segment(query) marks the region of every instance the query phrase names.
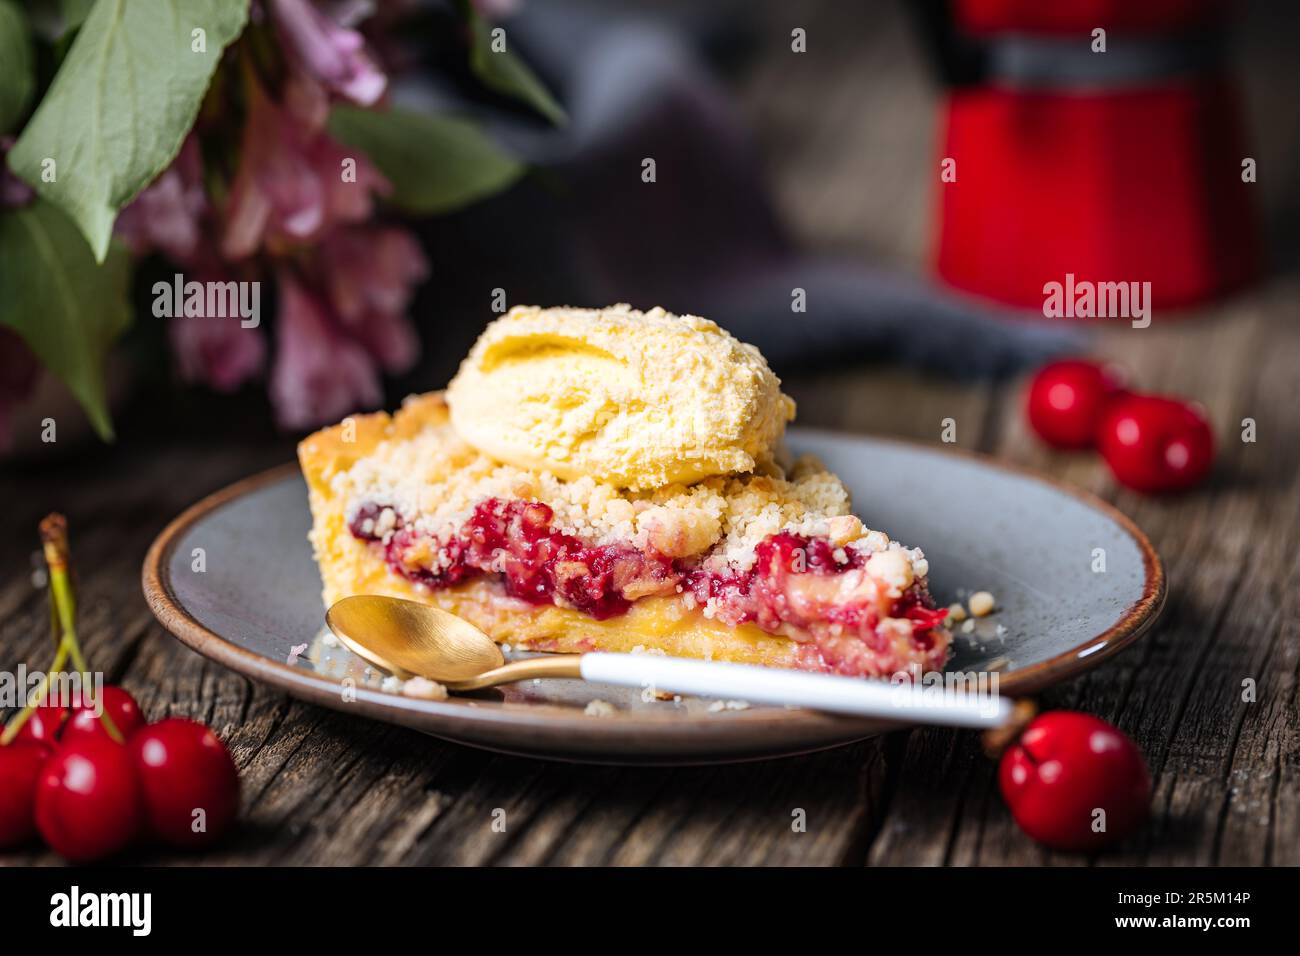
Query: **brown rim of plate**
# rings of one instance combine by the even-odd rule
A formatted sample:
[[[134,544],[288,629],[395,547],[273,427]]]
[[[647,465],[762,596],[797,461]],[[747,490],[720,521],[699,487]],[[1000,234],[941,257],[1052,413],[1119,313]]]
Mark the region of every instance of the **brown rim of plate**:
[[[239,647],[207,628],[180,606],[170,586],[168,566],[178,540],[193,524],[235,499],[301,472],[295,463],[287,463],[240,480],[206,496],[171,521],[151,544],[142,567],[142,585],[146,602],[163,627],[196,652],[240,672],[258,676],[277,687],[296,689],[319,704],[337,698],[339,682],[318,676]],[[1076,647],[1047,660],[999,675],[999,693],[1023,697],[1088,670],[1144,635],[1157,620],[1166,596],[1166,580],[1161,560],[1148,538],[1126,515],[1096,495],[1017,465],[1003,463],[981,454],[960,449],[937,449],[930,445],[893,438],[870,436],[872,440],[961,457],[1054,487],[1113,519],[1134,539],[1142,553],[1145,577],[1143,593],[1110,628]],[[386,707],[431,712],[478,721],[515,720],[519,706],[475,699],[472,716],[456,698],[440,701],[419,700],[358,687],[355,696],[378,711]],[[594,732],[683,721],[681,715],[621,712],[596,722],[567,708],[529,705],[550,709],[549,720],[568,717],[576,725]],[[829,720],[839,722],[853,719],[796,708],[728,711],[727,719],[752,724],[788,725],[791,721]],[[802,428],[805,433],[836,437],[856,437],[849,433]]]

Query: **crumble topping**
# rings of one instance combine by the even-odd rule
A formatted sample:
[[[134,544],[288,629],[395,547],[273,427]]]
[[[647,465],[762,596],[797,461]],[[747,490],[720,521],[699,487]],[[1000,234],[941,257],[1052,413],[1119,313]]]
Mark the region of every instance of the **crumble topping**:
[[[978,591],[971,595],[968,600],[969,613],[975,617],[984,617],[992,613],[995,607],[995,598],[989,591]]]
[[[444,700],[449,696],[446,687],[441,684],[420,676],[415,676],[405,681],[402,686],[401,691],[403,695],[417,699],[432,700]]]
[[[700,556],[700,565],[709,570],[748,570],[754,563],[757,544],[782,531],[811,538],[827,538],[836,548],[836,560],[846,563],[854,552],[867,559],[867,571],[900,593],[929,570],[922,552],[891,541],[885,533],[868,529],[849,510],[849,495],[840,481],[810,456],[796,461],[787,474],[711,477],[691,485],[673,484],[645,491],[622,490],[586,477],[570,480],[502,464],[476,451],[445,421],[431,423],[412,436],[382,441],[372,453],[325,477],[345,506],[346,517],[368,536],[387,542],[400,525],[434,542],[448,540],[470,520],[476,506],[490,498],[540,501],[551,509],[553,527],[593,545],[626,544],[676,559]],[[432,567],[446,566],[452,557],[444,553],[428,555]],[[361,510],[377,504],[384,506],[372,515]]]

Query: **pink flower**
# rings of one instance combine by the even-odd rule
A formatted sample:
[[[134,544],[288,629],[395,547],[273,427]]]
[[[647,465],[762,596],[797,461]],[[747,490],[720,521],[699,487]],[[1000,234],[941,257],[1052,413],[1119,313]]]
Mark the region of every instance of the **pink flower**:
[[[167,320],[169,341],[179,363],[181,379],[189,383],[202,383],[220,392],[232,392],[261,373],[266,359],[266,341],[260,327],[243,327],[239,316],[178,316]]]
[[[340,324],[378,360],[387,372],[395,374],[409,370],[418,356],[420,341],[405,315],[416,286],[429,276],[429,266],[417,242],[410,233],[400,228],[364,227],[337,231],[325,240],[320,249],[322,280]]]
[[[327,122],[330,106],[330,98],[328,93],[314,78],[299,70],[291,70],[286,78],[281,94],[284,109],[305,131],[316,132],[323,130]]]
[[[188,265],[198,256],[203,235],[202,219],[208,208],[202,173],[202,160],[197,139],[192,135],[186,139],[173,163],[161,174],[120,213],[115,226],[117,235],[122,238],[136,255],[143,255],[158,249],[176,263]]]
[[[362,106],[372,106],[383,95],[388,79],[365,50],[365,41],[361,34],[333,20],[308,0],[271,0],[271,12],[281,35],[301,67],[332,92]]]
[[[265,242],[281,246],[313,240],[337,222],[355,222],[369,218],[373,210],[373,192],[386,192],[390,186],[364,156],[348,154],[324,133],[311,131],[273,103],[257,83],[249,83],[248,113],[243,134],[240,164],[227,205],[222,255],[234,261],[254,254]]]
[[[392,189],[390,184],[370,161],[355,150],[348,150],[323,133],[314,139],[309,149],[310,161],[318,177],[325,186],[324,196],[326,222],[331,224],[362,222],[371,218],[374,207],[373,195],[388,195]],[[348,160],[349,179],[343,180],[345,165]]]
[[[289,428],[306,428],[340,418],[360,408],[373,408],[382,401],[382,391],[377,372],[370,358],[359,344],[340,334],[332,323],[327,307],[316,295],[305,289],[287,269],[280,269],[278,276],[279,305],[276,329],[277,351],[271,376],[270,391],[279,424]]]
[[[249,96],[248,111],[243,133],[240,164],[228,202],[222,252],[228,259],[240,259],[257,251],[268,231],[301,239],[310,238],[324,223],[323,187],[317,179],[305,154],[299,131],[280,111],[255,81],[248,85]]]

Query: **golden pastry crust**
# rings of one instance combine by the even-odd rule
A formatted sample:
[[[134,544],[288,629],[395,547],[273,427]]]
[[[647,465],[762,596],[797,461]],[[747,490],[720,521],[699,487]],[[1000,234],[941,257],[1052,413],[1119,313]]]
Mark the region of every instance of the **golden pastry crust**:
[[[307,436],[298,446],[299,462],[307,483],[313,522],[309,537],[324,582],[324,598],[327,608],[343,596],[359,593],[382,593],[375,589],[389,573],[383,563],[375,560],[364,543],[352,537],[347,527],[346,504],[332,486],[333,479],[373,452],[383,441],[408,439],[428,426],[446,422],[448,412],[442,393],[435,392],[408,398],[394,415],[383,412],[355,415]]]
[[[442,392],[431,392],[423,395],[408,397],[395,414],[379,412],[350,416],[338,424],[324,428],[306,437],[298,446],[299,462],[310,487],[322,486],[335,474],[349,468],[359,459],[371,454],[382,441],[407,439],[429,426],[444,423],[448,420],[448,408]]]

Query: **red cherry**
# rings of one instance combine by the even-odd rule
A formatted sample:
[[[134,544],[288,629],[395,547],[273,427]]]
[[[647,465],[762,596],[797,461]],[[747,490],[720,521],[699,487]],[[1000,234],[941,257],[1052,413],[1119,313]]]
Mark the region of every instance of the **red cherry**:
[[[1097,428],[1110,402],[1123,393],[1122,383],[1113,369],[1088,360],[1072,359],[1049,363],[1038,371],[1029,385],[1026,408],[1029,421],[1034,430],[1048,443],[1059,448],[1085,448],[1094,445]]]
[[[237,815],[239,799],[238,772],[227,750],[215,733],[202,724],[182,718],[171,718],[149,725],[135,734],[129,744],[143,787],[148,822],[153,833],[169,844],[182,847],[199,847],[215,842]]]
[[[0,848],[8,848],[20,845],[32,839],[37,832],[34,814],[37,781],[42,767],[53,751],[49,746],[40,742],[16,742],[0,748]]]
[[[121,687],[109,685],[101,690],[102,699],[95,702],[112,721],[124,740],[129,740],[134,733],[147,724],[135,699]],[[83,704],[74,709],[60,738],[65,745],[77,740],[90,737],[110,739],[102,719],[96,715],[94,707]]]
[[[143,810],[140,784],[130,755],[125,747],[110,739],[81,739],[62,747],[44,764],[37,784],[35,817],[39,831],[51,848],[72,862],[88,862],[108,856],[127,846],[139,832]]]
[[[1099,447],[1116,478],[1122,483],[1136,490],[1146,492],[1179,491],[1195,485],[1210,472],[1214,455],[1214,436],[1208,421],[1196,407],[1175,399],[1149,395],[1129,395],[1115,402],[1108,411],[1099,430]]]
[[[1061,850],[1094,850],[1129,834],[1147,817],[1151,792],[1150,780],[1142,755],[1131,739],[1107,722],[1080,712],[1056,711],[1038,716],[1001,758],[999,777],[1001,791],[1018,825],[1036,841]],[[1093,829],[1103,822],[1098,810],[1104,811],[1104,830]]]
[[[60,734],[69,713],[65,707],[52,705],[47,701],[35,708],[14,739],[14,742],[38,742],[46,745],[52,749],[58,746]]]

